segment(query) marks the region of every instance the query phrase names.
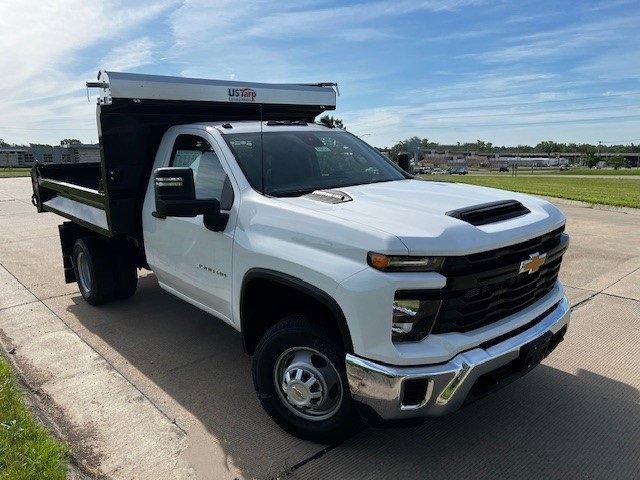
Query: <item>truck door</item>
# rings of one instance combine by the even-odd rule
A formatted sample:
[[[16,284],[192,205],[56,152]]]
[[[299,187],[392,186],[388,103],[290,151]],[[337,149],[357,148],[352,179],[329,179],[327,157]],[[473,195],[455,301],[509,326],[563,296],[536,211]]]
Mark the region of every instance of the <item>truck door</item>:
[[[168,160],[156,162],[155,168],[167,166],[189,167],[193,170],[196,194],[196,198],[216,198],[221,202],[221,211],[228,211],[230,215],[225,231],[211,231],[204,226],[202,214],[192,218],[168,217],[164,219],[152,216],[150,212],[156,209],[152,185],[148,190],[144,211],[144,239],[148,263],[156,275],[162,287],[182,298],[231,323],[231,295],[233,234],[236,221],[233,188],[229,177],[220,159],[221,154],[218,145],[195,133],[176,135]]]

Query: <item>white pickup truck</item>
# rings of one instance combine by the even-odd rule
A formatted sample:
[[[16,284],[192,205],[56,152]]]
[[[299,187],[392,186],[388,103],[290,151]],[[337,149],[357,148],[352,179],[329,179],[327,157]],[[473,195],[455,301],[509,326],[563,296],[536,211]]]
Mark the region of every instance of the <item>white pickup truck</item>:
[[[202,309],[242,332],[246,353],[253,356],[253,379],[258,398],[271,417],[284,429],[302,438],[327,443],[348,435],[362,424],[412,420],[451,412],[525,374],[558,345],[568,328],[570,309],[557,273],[568,244],[563,214],[550,203],[530,196],[473,186],[415,179],[351,133],[313,122],[321,112],[335,108],[336,92],[332,84],[257,84],[104,72],[87,86],[100,88],[97,111],[101,153],[100,164],[35,165],[32,174],[34,206],[70,219],[59,227],[66,282],[77,282],[82,296],[94,306],[134,295],[139,267],[153,270],[161,288]]]

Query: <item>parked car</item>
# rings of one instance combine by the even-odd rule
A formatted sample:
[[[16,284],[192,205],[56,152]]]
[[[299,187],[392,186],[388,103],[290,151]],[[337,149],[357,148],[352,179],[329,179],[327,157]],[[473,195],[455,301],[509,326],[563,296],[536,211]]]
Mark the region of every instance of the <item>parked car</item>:
[[[467,175],[468,173],[468,169],[465,167],[453,167],[449,169],[449,174],[454,175]]]
[[[416,180],[364,142],[345,130],[313,123],[318,114],[335,107],[336,93],[330,84],[257,84],[105,72],[87,86],[100,88],[97,113],[102,162],[94,164],[37,164],[32,171],[33,202],[39,212],[53,212],[68,219],[59,228],[65,281],[77,283],[82,297],[95,307],[135,295],[138,269],[152,269],[161,288],[226,322],[241,333],[245,352],[252,357],[253,382],[259,400],[269,415],[285,430],[307,440],[330,443],[351,434],[364,422],[384,422],[447,414],[531,371],[564,339],[571,311],[557,272],[568,244],[563,213],[547,201],[522,194],[467,185]]]
[[[510,171],[508,166],[500,166],[499,168],[499,172],[508,172]]]

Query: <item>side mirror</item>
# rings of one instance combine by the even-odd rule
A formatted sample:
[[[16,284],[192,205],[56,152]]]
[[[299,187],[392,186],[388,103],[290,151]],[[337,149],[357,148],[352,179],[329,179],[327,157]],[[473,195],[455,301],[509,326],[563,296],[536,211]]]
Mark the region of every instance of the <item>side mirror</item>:
[[[192,168],[169,167],[156,169],[154,180],[156,211],[152,213],[156,218],[177,217],[194,217],[198,215],[216,216],[220,215],[220,202],[216,199],[195,199],[195,187]]]

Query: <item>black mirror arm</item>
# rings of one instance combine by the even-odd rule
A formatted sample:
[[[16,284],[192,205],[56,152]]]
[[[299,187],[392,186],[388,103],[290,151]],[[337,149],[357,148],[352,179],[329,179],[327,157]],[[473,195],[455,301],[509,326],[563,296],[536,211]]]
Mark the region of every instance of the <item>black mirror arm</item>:
[[[223,212],[219,212],[216,214],[205,214],[203,217],[203,223],[206,229],[217,232],[224,231],[227,225],[229,218],[229,213]]]

